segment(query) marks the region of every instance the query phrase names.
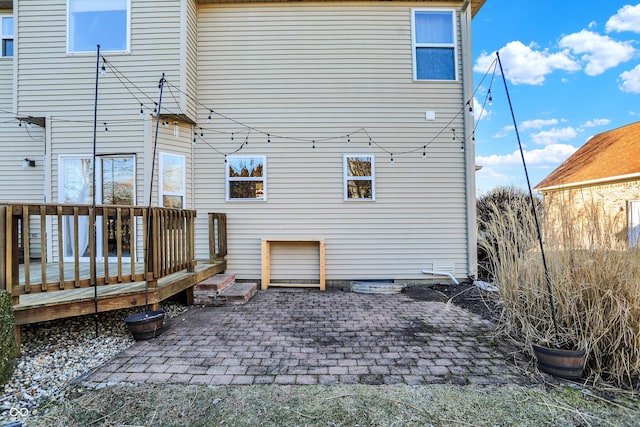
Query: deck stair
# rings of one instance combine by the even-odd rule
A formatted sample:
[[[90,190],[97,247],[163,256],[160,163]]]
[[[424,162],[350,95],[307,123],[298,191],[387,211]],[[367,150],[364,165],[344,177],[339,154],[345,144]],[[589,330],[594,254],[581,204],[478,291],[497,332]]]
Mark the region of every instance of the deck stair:
[[[257,292],[257,283],[236,282],[234,274],[220,273],[195,285],[193,292],[193,305],[212,306],[239,305],[246,304]]]

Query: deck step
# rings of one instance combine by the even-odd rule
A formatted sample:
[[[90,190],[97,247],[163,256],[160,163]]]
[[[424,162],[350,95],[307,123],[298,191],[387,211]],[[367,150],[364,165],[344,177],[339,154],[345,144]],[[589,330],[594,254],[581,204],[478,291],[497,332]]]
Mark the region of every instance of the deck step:
[[[213,276],[198,283],[194,289],[194,290],[209,291],[215,291],[220,292],[235,282],[235,275],[233,274],[220,273]]]
[[[193,291],[193,301],[194,305],[211,306],[238,305],[244,304],[250,300],[257,292],[257,284],[253,283],[235,283],[235,275],[220,273],[195,285]]]
[[[258,287],[256,283],[248,283],[245,282],[241,283],[235,283],[220,293],[220,296],[226,299],[226,304],[237,305],[242,305],[247,303],[252,297],[256,295]]]

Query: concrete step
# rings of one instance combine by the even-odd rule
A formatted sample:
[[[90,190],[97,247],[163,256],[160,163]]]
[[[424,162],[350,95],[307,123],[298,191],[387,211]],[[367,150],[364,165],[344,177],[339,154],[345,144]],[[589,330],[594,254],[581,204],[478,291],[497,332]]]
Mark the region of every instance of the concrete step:
[[[235,275],[233,274],[220,273],[213,276],[195,285],[194,291],[214,291],[219,293],[229,286],[235,282]]]
[[[227,304],[236,305],[242,305],[247,303],[252,297],[256,295],[258,287],[256,283],[250,283],[245,282],[241,283],[235,283],[224,290],[220,293],[220,297],[222,297],[226,299]]]

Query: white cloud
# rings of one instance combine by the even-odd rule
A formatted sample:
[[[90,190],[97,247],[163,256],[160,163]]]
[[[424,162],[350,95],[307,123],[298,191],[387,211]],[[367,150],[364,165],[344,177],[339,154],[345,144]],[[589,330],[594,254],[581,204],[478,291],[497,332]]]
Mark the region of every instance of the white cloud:
[[[505,76],[510,82],[516,85],[519,84],[540,85],[544,82],[546,75],[550,74],[555,70],[576,71],[580,69],[580,65],[571,58],[568,51],[564,51],[556,53],[551,53],[547,50],[535,50],[535,44],[525,45],[519,41],[513,41],[508,43],[499,50],[500,58],[504,68]],[[478,58],[474,67],[474,71],[483,73],[488,70],[495,59],[494,54],[488,54],[483,52]]]
[[[605,27],[607,32],[619,32],[628,31],[638,33],[640,33],[640,4],[634,5],[626,5],[619,9],[617,13],[608,20]]]
[[[562,37],[559,42],[559,47],[570,49],[573,53],[578,55],[582,54],[581,60],[586,62],[585,73],[590,76],[596,76],[604,72],[609,69],[629,60],[633,57],[635,50],[630,42],[623,42],[614,40],[607,36],[605,36],[586,30],[585,30]]]
[[[558,119],[535,119],[533,120],[523,121],[521,125],[522,130],[533,129],[539,129],[546,126],[552,126],[558,124]]]
[[[492,111],[488,110],[485,108],[483,108],[483,106],[474,96],[473,101],[473,110],[474,118],[476,121],[485,120],[490,120],[490,119],[492,115]]]
[[[640,93],[640,65],[639,65],[629,71],[626,71],[620,74],[620,78],[623,80],[619,87],[622,91],[630,93]]]
[[[595,120],[590,120],[584,123],[581,127],[584,128],[590,128],[599,126],[603,126],[608,124],[612,121],[609,119],[593,119]]]
[[[577,150],[574,146],[567,144],[552,144],[544,147],[545,148],[524,151],[524,155],[527,165],[545,166],[556,165],[562,162]],[[521,152],[517,150],[512,153],[501,155],[496,154],[487,156],[476,156],[476,164],[489,167],[508,167],[522,165]]]
[[[553,128],[550,130],[538,132],[531,135],[531,138],[534,143],[538,145],[551,145],[556,144],[560,141],[564,141],[572,139],[576,137],[578,133],[573,127],[569,126],[564,128]]]

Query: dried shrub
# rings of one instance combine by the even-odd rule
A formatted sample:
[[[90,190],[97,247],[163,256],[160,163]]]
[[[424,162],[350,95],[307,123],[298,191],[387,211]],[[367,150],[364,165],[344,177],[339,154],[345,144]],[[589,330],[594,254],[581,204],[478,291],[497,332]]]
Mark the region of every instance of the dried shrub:
[[[484,234],[479,235],[479,245],[488,252],[490,272],[500,289],[502,312],[499,331],[529,350],[532,342],[587,350],[586,371],[592,381],[604,380],[625,387],[637,386],[640,375],[640,250],[627,249],[609,235],[611,227],[602,227],[607,223],[603,212],[591,209],[579,213],[573,212],[562,219],[562,239],[549,239],[563,243],[559,246],[544,244],[558,332],[554,329],[542,261],[533,214],[520,206],[500,206],[491,203],[490,214],[483,221]],[[597,225],[593,227],[584,227],[585,220]],[[576,215],[582,219],[580,223],[575,222]]]
[[[13,306],[11,294],[4,290],[0,290],[0,384],[4,383],[10,379],[13,373],[15,366],[15,360],[18,353],[15,331],[15,322],[13,312]]]

